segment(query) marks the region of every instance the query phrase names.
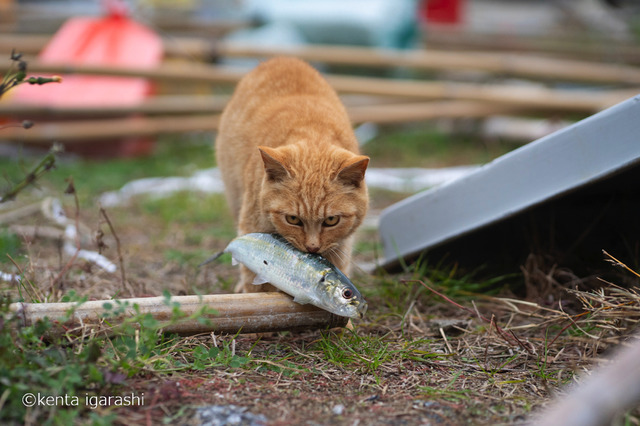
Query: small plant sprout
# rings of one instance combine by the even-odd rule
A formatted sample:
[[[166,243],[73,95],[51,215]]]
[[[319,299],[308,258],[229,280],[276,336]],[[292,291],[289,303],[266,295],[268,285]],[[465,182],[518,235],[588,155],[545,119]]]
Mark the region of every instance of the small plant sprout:
[[[21,84],[42,85],[50,83],[62,83],[62,77],[56,75],[48,77],[44,77],[40,76],[36,77],[27,77],[27,62],[22,59],[22,54],[12,51],[10,58],[12,62],[8,71],[0,84],[0,98],[11,89]]]

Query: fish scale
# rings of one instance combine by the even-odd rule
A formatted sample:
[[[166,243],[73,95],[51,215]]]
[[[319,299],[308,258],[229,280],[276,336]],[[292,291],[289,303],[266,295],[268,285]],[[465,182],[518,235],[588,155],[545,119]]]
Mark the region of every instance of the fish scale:
[[[355,318],[363,316],[367,308],[367,304],[355,286],[340,270],[319,254],[307,253],[298,250],[278,235],[265,233],[251,233],[234,238],[224,251],[231,254],[234,260],[242,264],[256,274],[255,285],[267,283],[292,296],[295,302],[302,304],[311,304],[338,315]]]

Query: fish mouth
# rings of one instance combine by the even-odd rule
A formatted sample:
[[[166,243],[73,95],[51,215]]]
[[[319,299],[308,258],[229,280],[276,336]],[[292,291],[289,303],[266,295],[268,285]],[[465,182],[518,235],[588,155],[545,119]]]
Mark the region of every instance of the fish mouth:
[[[357,309],[357,314],[359,319],[362,319],[364,316],[368,308],[368,305],[365,301],[361,302]]]

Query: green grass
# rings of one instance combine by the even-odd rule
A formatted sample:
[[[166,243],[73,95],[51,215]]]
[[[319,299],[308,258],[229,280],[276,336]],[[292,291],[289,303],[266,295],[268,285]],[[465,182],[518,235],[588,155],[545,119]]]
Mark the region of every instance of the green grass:
[[[0,265],[12,263],[9,257],[16,259],[19,255],[23,253],[22,243],[20,238],[16,235],[5,228],[1,228],[0,231]]]
[[[80,200],[84,206],[93,204],[96,197],[103,192],[116,190],[131,180],[149,177],[174,176],[187,176],[199,169],[213,167],[215,163],[211,138],[203,136],[170,136],[159,138],[153,154],[147,157],[131,158],[118,158],[106,160],[79,158],[63,154],[59,155],[54,169],[48,172],[45,177],[41,178],[39,184],[62,190],[66,185],[65,181],[69,176],[73,177]],[[0,185],[0,190],[4,190],[22,179],[31,168],[40,161],[41,155],[37,154],[23,155],[17,161],[13,158],[0,157],[0,170],[4,171],[0,178],[4,180]]]
[[[474,392],[468,389],[456,389],[452,387],[459,378],[462,372],[458,372],[454,374],[452,379],[444,386],[421,386],[417,388],[422,395],[435,399],[441,399],[459,404],[467,402],[470,400],[474,393]]]
[[[191,245],[199,245],[203,237],[208,235],[223,239],[232,239],[235,235],[235,226],[227,207],[224,195],[220,194],[204,194],[189,192],[179,192],[167,197],[159,198],[148,197],[141,202],[142,213],[152,216],[167,226],[178,224],[183,226],[189,233],[186,238]],[[197,225],[203,225],[208,226],[204,231]],[[194,225],[198,227],[189,231]]]
[[[148,313],[141,313],[136,304],[132,305],[136,314],[114,326],[112,337],[96,336],[89,338],[80,338],[65,333],[61,335],[52,332],[61,327],[47,320],[39,321],[32,325],[19,326],[20,317],[10,314],[8,300],[3,298],[0,311],[0,422],[22,422],[26,416],[37,414],[43,420],[40,424],[70,424],[79,419],[94,420],[86,404],[87,397],[103,395],[108,391],[115,393],[122,391],[127,378],[146,372],[157,374],[186,370],[200,370],[214,366],[242,367],[249,359],[232,354],[228,343],[220,347],[205,348],[201,345],[191,349],[182,347],[177,354],[175,349],[183,344],[183,338],[160,332],[164,326],[192,319],[208,321],[204,316],[215,313],[206,307],[189,316],[182,312],[179,305],[166,292],[165,304],[171,308],[171,316],[165,321],[157,320]],[[129,306],[129,301],[116,301],[104,303],[104,322],[108,325]],[[36,403],[33,409],[28,409],[23,401],[31,395],[51,397],[54,401],[64,397],[64,402],[53,404]],[[81,304],[87,299],[78,299],[73,292],[63,299]],[[98,424],[109,424],[114,416],[106,416]],[[72,318],[74,309],[67,312],[66,319]]]

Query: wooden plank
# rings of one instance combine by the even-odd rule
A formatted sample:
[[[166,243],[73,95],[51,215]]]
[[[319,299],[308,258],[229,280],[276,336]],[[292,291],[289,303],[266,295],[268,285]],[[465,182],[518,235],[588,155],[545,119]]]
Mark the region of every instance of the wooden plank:
[[[564,129],[524,146],[501,157],[482,167],[477,171],[455,181],[412,196],[384,210],[381,215],[379,230],[384,250],[384,266],[388,268],[396,266],[399,258],[411,258],[422,252],[442,245],[501,221],[508,219],[521,212],[571,192],[623,170],[640,166],[640,144],[637,136],[640,132],[640,95]]]

